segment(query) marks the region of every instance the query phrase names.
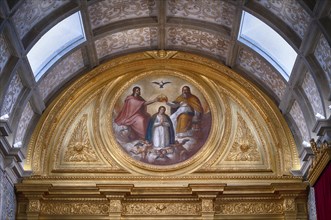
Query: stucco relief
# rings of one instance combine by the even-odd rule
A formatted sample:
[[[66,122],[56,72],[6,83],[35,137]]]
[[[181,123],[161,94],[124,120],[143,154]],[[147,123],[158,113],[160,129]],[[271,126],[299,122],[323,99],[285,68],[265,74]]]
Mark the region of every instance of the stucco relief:
[[[226,58],[229,47],[229,39],[224,38],[224,36],[211,33],[199,30],[186,28],[176,27],[168,27],[167,30],[167,45],[170,47],[179,47],[183,46],[198,50],[205,51],[213,54],[217,57],[221,56]]]
[[[0,35],[0,74],[2,73],[3,69],[5,66],[10,56],[10,53],[5,39],[3,35],[1,33]]]
[[[237,127],[236,136],[233,144],[225,160],[232,161],[260,161],[261,159],[261,155],[257,146],[257,143],[250,129],[244,119],[239,113],[237,116],[238,123],[237,121]]]
[[[94,162],[98,160],[98,158],[96,154],[91,146],[88,134],[87,127],[87,114],[84,114],[76,126],[70,138],[69,145],[64,155],[64,161],[67,162]]]
[[[149,49],[157,45],[157,36],[158,32],[156,27],[145,27],[143,28],[133,29],[120,32],[109,35],[99,39],[95,41],[95,44],[98,58],[102,58],[108,55],[125,50],[136,48],[147,48]]]
[[[319,40],[314,52],[314,55],[327,76],[329,81],[331,80],[331,49],[329,44],[325,38],[323,34],[321,34],[320,40]]]
[[[0,194],[1,198],[0,199],[1,202],[0,205],[2,205],[0,214],[0,219],[13,220],[15,219],[16,205],[16,199],[14,190],[14,186],[10,183],[6,176],[0,168],[0,187],[1,185]]]
[[[259,4],[260,4],[277,16],[282,20],[297,33],[300,38],[303,38],[306,32],[311,19],[310,15],[306,12],[304,8],[302,8],[298,1],[293,0],[287,1],[282,1],[278,0],[276,1],[272,0],[269,0],[265,1],[254,1]]]
[[[48,97],[48,96],[54,89],[79,70],[84,67],[84,63],[82,55],[81,50],[77,50],[71,54],[63,60],[56,64],[56,66],[40,80],[38,87],[44,100]]]
[[[16,28],[18,34],[20,38],[23,38],[25,34],[29,32],[33,27],[35,25],[44,18],[51,13],[69,2],[69,0],[60,0],[62,1],[54,0],[41,1],[39,0],[31,0],[27,1],[23,1],[22,3],[13,16],[13,22]]]
[[[32,118],[34,114],[34,113],[30,104],[30,102],[28,102],[24,108],[23,112],[20,119],[17,130],[15,138],[15,143],[20,142],[24,143],[23,142],[24,137],[27,130],[28,125],[29,125]]]
[[[254,75],[259,79],[269,86],[270,90],[274,92],[280,100],[283,96],[287,86],[285,81],[281,75],[270,67],[268,63],[261,58],[255,53],[251,51],[249,51],[245,49],[241,49],[239,53],[238,63],[239,65],[250,73]]]
[[[144,0],[133,0],[125,1],[119,0],[111,1],[107,1],[103,0],[105,1],[100,1],[93,4],[88,7],[88,11],[91,24],[92,28],[96,28],[115,22],[127,19],[131,19],[143,17],[148,17],[152,15],[156,15],[156,4],[155,0],[150,1]]]
[[[290,110],[290,114],[292,118],[293,118],[300,131],[302,139],[307,141],[308,139],[309,141],[310,137],[308,130],[307,124],[305,122],[307,121],[305,121],[303,113],[297,101],[295,101],[292,106]]]
[[[309,100],[310,104],[311,104],[315,114],[318,113],[324,115],[324,112],[322,103],[320,95],[315,82],[310,72],[307,72],[302,85],[302,89],[303,89],[306,95]]]
[[[12,79],[9,84],[9,86],[5,94],[4,102],[2,103],[2,107],[0,113],[0,115],[8,114],[11,115],[12,111],[14,106],[17,101],[17,99],[23,88],[23,85],[20,78],[17,73],[16,73],[14,77]]]
[[[184,0],[176,1],[178,0],[171,0],[167,2],[167,15],[170,16],[188,18],[220,24],[231,28],[233,23],[235,12],[235,6],[230,4],[228,1],[223,1],[215,0],[211,1],[201,0],[200,1]]]

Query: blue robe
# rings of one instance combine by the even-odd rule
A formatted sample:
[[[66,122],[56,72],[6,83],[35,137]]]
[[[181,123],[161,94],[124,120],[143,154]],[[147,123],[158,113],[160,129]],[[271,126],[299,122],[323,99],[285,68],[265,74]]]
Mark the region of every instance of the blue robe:
[[[149,141],[151,144],[153,141],[153,126],[156,119],[158,113],[157,113],[153,115],[149,121],[147,128],[145,139]],[[175,143],[175,133],[174,131],[172,122],[169,116],[165,114],[164,115],[170,125],[171,126],[167,127],[167,131],[169,134],[170,141],[170,145]]]

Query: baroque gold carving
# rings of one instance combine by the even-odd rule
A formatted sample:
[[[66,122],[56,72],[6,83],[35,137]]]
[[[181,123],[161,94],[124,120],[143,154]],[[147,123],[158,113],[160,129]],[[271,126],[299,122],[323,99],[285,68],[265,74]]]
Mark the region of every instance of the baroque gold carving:
[[[202,211],[205,212],[211,212],[215,211],[213,209],[214,207],[213,200],[209,199],[202,199]]]
[[[41,214],[54,215],[108,215],[109,211],[109,206],[108,204],[93,202],[78,202],[72,203],[46,202],[41,204]]]
[[[220,204],[218,208],[217,209],[217,213],[229,215],[241,215],[246,214],[244,215],[251,214],[279,214],[283,213],[283,207],[281,203],[275,202],[235,202],[237,203],[232,203]]]
[[[326,142],[326,141],[322,143],[316,143],[314,139],[311,139],[310,143],[311,145],[312,150],[314,154],[314,158],[313,156],[312,161],[308,174],[308,179],[311,185],[314,185],[320,175],[331,159],[331,143]]]
[[[294,198],[285,198],[284,201],[283,205],[284,207],[284,211],[295,211],[296,209],[296,204]]]
[[[109,211],[112,212],[120,212],[122,211],[122,207],[121,200],[111,200],[110,203]]]
[[[226,159],[226,160],[235,161],[257,161],[261,160],[261,157],[256,145],[258,145],[257,144],[250,130],[245,121],[241,115],[237,114],[237,119],[238,117],[236,136],[235,141]]]
[[[38,200],[30,200],[28,204],[28,211],[31,212],[39,212],[40,210],[40,201]]]
[[[144,216],[153,215],[197,215],[201,213],[201,204],[199,203],[167,203],[153,202],[151,203],[124,203],[124,207],[123,214],[126,215],[146,215]]]
[[[82,118],[79,122],[75,129],[71,137],[67,151],[65,152],[64,159],[67,162],[94,162],[98,160],[96,155],[91,146],[90,147],[90,142],[88,137],[87,126],[86,127],[87,119],[87,114],[84,114]]]

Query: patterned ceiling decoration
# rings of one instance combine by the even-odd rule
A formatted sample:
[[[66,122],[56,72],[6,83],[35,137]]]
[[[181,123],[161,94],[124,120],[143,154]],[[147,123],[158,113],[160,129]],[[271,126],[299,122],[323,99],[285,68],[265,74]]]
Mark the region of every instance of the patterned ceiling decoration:
[[[298,127],[300,131],[300,135],[304,141],[310,141],[304,138],[306,137],[309,137],[309,133],[308,128],[305,122],[305,118],[301,109],[297,101],[295,101],[292,106],[290,110],[290,114],[293,119]]]
[[[17,100],[22,91],[24,87],[18,74],[16,73],[12,79],[6,92],[5,95],[4,101],[3,101],[0,113],[0,115],[4,115],[6,114],[11,115],[15,104],[17,103]]]
[[[3,35],[1,33],[0,38],[0,76],[10,56],[10,52],[7,45],[6,41]]]
[[[142,0],[135,0],[125,1],[117,0],[111,1],[103,0],[89,6],[88,9],[89,16],[92,28],[94,29],[108,24],[124,20],[130,19],[134,19],[144,17],[155,16],[157,15],[156,11],[156,4],[155,0],[150,1]]]
[[[168,27],[167,30],[167,46],[172,49],[185,47],[190,48],[197,50],[209,52],[218,58],[225,59],[228,52],[230,42],[221,35],[193,29],[178,27]]]
[[[324,71],[330,82],[331,80],[331,49],[330,45],[325,38],[323,34],[321,34],[320,38],[316,47],[314,54],[317,60]]]
[[[58,1],[56,0],[41,1],[37,0],[31,0],[29,1],[23,1],[19,8],[18,9],[13,16],[13,22],[16,28],[18,35],[21,39],[31,30],[32,30],[35,25],[45,17],[69,2],[69,0]]]
[[[278,17],[283,21],[296,32],[301,39],[302,39],[307,31],[308,26],[311,20],[310,16],[309,15],[303,8],[299,3],[298,1],[277,1],[271,0],[263,1],[255,0],[253,1],[259,4],[260,4],[268,10]]]
[[[260,56],[253,52],[249,50],[242,48],[239,53],[238,61],[238,65],[246,71],[253,75],[258,79],[262,81],[268,88],[268,89],[276,94],[278,99],[281,100],[284,95],[286,87],[286,82],[282,76],[273,69],[275,68],[270,67],[270,64],[266,63],[263,58],[260,57]]]
[[[233,24],[236,7],[228,1],[224,1],[214,0],[210,1],[206,0],[197,1],[191,0],[171,0],[167,2],[167,15],[169,16],[180,17],[190,19],[194,19],[218,24],[223,25],[229,28],[232,28]]]
[[[134,49],[139,48],[146,48],[147,50],[151,49],[156,46],[157,42],[157,27],[145,27],[143,28],[133,29],[120,32],[108,35],[95,41],[97,55],[99,59],[103,58],[108,55],[109,55],[126,50]]]
[[[41,94],[44,100],[46,99],[51,92],[62,83],[67,81],[69,79],[74,75],[74,73],[78,71],[84,67],[84,63],[81,50],[78,50],[71,54],[67,57],[56,64],[48,74],[40,80],[38,87]]]
[[[25,135],[25,134],[27,131],[27,129],[34,114],[34,113],[31,106],[30,102],[28,102],[23,111],[21,117],[19,121],[18,128],[15,136],[15,140],[14,144],[19,143],[19,142],[23,143]]]
[[[319,94],[318,88],[316,85],[315,81],[314,81],[310,72],[307,72],[303,82],[302,84],[302,88],[304,91],[314,111],[314,114],[318,113],[324,115],[324,111],[321,98]]]

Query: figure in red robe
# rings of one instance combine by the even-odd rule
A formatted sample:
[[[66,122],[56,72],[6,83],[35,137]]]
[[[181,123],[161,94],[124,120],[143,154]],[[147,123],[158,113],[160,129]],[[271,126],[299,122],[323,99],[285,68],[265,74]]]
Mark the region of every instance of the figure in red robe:
[[[150,114],[148,114],[147,109],[147,105],[151,104],[157,101],[157,98],[153,100],[149,101],[145,101],[140,95],[141,91],[139,87],[134,87],[132,95],[127,96],[122,109],[118,115],[115,119],[115,123],[120,126],[126,126],[130,128],[136,135],[131,135],[131,139],[144,139],[145,137],[148,124],[150,118]]]

